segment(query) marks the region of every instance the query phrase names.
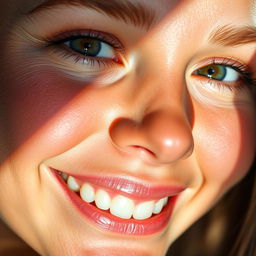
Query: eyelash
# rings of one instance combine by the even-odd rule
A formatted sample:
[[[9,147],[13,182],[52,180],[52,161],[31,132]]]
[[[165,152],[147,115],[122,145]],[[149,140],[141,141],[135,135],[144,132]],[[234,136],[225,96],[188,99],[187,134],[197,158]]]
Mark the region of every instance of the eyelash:
[[[102,65],[105,67],[111,65],[124,65],[120,57],[125,55],[125,51],[123,46],[121,42],[114,36],[109,34],[93,30],[77,30],[79,31],[64,32],[52,38],[45,38],[44,40],[46,43],[46,47],[53,47],[53,49],[62,54],[64,58],[73,57],[75,63],[81,62],[84,64],[92,66],[97,65],[100,67]],[[113,48],[117,58],[113,58],[93,57],[80,54],[71,49],[68,49],[68,47],[62,45],[66,42],[77,39],[81,39],[84,38],[90,38],[101,41],[101,42],[106,44]]]
[[[92,67],[96,66],[95,65],[107,67],[115,65],[120,65],[124,66],[123,60],[119,57],[125,58],[125,51],[123,46],[121,42],[114,36],[107,33],[102,32],[93,30],[77,30],[79,31],[64,32],[52,38],[45,38],[46,46],[49,47],[53,47],[53,49],[62,54],[65,59],[71,57],[74,59],[74,63],[82,62],[82,64],[90,65]],[[221,81],[201,75],[196,75],[197,76],[204,77],[210,85],[216,86],[220,88],[227,88],[231,90],[239,90],[245,87],[256,86],[256,79],[253,78],[253,73],[249,71],[247,66],[236,60],[232,58],[212,58],[204,64],[201,68],[212,65],[220,65],[231,68],[238,72],[241,78],[239,84],[235,85],[231,83]],[[94,57],[84,55],[74,51],[66,46],[63,46],[64,43],[75,39],[81,39],[84,38],[91,38],[102,42],[107,44],[112,47],[117,56],[116,58]],[[195,71],[191,74],[195,75]]]
[[[211,78],[205,77],[205,78],[210,85],[216,86],[220,89],[224,87],[230,89],[231,91],[236,90],[240,90],[245,87],[243,86],[249,87],[256,86],[256,80],[253,76],[253,72],[250,72],[248,67],[240,62],[232,58],[214,58],[207,61],[208,62],[200,67],[202,68],[207,66],[216,65],[220,65],[229,68],[231,68],[239,73],[240,79],[239,84],[234,85],[234,83],[230,82],[226,82],[217,80],[213,78]],[[194,75],[195,71],[194,71],[192,75]],[[199,67],[197,70],[200,69]]]

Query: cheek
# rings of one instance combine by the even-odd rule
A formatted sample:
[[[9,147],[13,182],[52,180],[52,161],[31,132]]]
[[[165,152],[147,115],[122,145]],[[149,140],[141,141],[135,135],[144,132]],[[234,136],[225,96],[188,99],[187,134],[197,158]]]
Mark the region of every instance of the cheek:
[[[33,137],[39,139],[45,131],[49,131],[49,139],[65,136],[73,129],[76,129],[79,122],[81,130],[84,124],[89,124],[85,119],[95,113],[94,104],[90,96],[89,90],[86,85],[77,84],[70,80],[52,72],[40,68],[40,72],[36,70],[19,70],[13,69],[13,72],[7,72],[13,76],[4,77],[3,89],[3,93],[0,100],[5,107],[0,114],[1,120],[5,125],[5,129],[0,135],[5,142],[8,152],[4,155],[9,155],[23,144],[27,142]],[[76,100],[76,99],[83,95],[84,104],[86,107],[79,103],[75,104]],[[52,140],[47,140],[48,148]],[[51,131],[46,128],[51,126]],[[19,74],[24,73],[23,77]]]
[[[220,109],[213,112],[208,111],[199,125],[196,134],[198,141],[197,146],[199,163],[206,181],[206,182],[214,184],[219,187],[227,188],[231,186],[244,176],[249,168],[255,156],[255,143],[256,139],[255,132],[255,114],[252,108],[246,107],[243,109],[230,110]]]

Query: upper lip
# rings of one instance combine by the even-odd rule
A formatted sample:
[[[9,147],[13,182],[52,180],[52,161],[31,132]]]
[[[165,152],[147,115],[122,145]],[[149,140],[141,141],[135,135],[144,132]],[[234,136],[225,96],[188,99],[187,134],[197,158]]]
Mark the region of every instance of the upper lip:
[[[160,199],[166,197],[174,196],[182,192],[185,188],[181,186],[173,184],[161,184],[161,182],[157,183],[140,179],[134,177],[118,175],[73,175],[68,173],[64,171],[61,171],[68,174],[68,175],[72,176],[78,180],[83,183],[88,183],[93,184],[102,188],[109,189],[120,194],[129,195],[132,197],[143,200],[144,199]],[[56,171],[60,171],[55,169],[50,168]]]

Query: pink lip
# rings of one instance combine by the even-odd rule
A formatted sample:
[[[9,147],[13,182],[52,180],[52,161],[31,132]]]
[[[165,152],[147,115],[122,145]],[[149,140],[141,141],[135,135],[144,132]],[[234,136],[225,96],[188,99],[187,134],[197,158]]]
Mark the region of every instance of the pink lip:
[[[72,176],[82,183],[90,183],[103,188],[109,189],[120,194],[123,194],[124,196],[128,196],[134,199],[147,200],[150,198],[151,200],[155,199],[155,200],[176,195],[183,191],[185,189],[181,186],[169,185],[155,185],[151,183],[140,180],[122,177],[123,176],[106,176],[108,175],[100,176],[82,176],[70,174],[65,172],[67,174]]]
[[[133,197],[137,198],[150,200],[159,198],[170,197],[168,203],[162,211],[161,213],[145,220],[137,220],[133,219],[125,220],[112,215],[108,211],[103,211],[91,204],[85,202],[74,192],[70,190],[55,169],[51,168],[55,177],[56,177],[63,189],[75,207],[79,210],[82,215],[102,229],[120,234],[140,236],[149,235],[162,231],[167,225],[171,216],[174,205],[177,198],[177,194],[184,190],[183,188],[170,186],[153,186],[126,179],[122,177],[117,178],[113,177],[79,177],[78,178],[96,185],[121,192],[125,194],[129,194]]]

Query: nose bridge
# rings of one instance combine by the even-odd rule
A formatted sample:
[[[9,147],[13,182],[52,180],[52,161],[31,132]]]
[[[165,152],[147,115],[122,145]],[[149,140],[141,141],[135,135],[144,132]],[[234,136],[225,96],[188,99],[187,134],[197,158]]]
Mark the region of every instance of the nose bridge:
[[[158,116],[167,117],[169,112],[169,118],[179,115],[186,119],[190,119],[185,115],[189,112],[187,110],[188,105],[187,103],[188,99],[184,75],[184,69],[185,63],[182,63],[178,55],[173,52],[172,55],[166,53],[171,46],[162,46],[155,52],[150,51],[155,43],[154,40],[159,40],[160,35],[157,34],[151,37],[152,41],[148,39],[136,48],[136,52],[139,52],[136,57],[136,62],[133,73],[131,77],[130,83],[135,85],[131,92],[133,105],[137,107],[135,111],[142,111],[142,115],[152,116],[151,113],[165,113]]]
[[[142,111],[142,115],[149,112],[157,111],[157,109],[161,109],[165,111],[172,108],[175,104],[177,109],[178,108],[185,110],[186,106],[185,102],[186,100],[186,90],[185,83],[183,78],[183,74],[178,74],[181,72],[171,67],[169,67],[160,61],[160,63],[155,61],[154,63],[138,63],[138,66],[134,73],[129,80],[128,84],[129,92],[128,94],[131,100],[131,108],[134,107],[136,112]]]
[[[160,40],[157,35],[141,43],[136,49],[135,66],[130,74],[128,89],[131,94],[131,102],[126,106],[129,106],[124,115],[119,117],[114,120],[110,127],[110,136],[114,144],[123,151],[127,152],[135,157],[150,159],[156,163],[165,164],[174,162],[189,156],[193,148],[193,139],[187,109],[184,76],[181,63],[177,63],[166,54],[168,51],[165,44],[161,44],[156,51],[151,51],[156,44],[155,40]],[[172,58],[175,58],[173,50],[173,54]]]
[[[185,88],[184,74],[186,65],[186,60],[179,55],[184,52],[184,48],[181,52],[181,46],[182,42],[179,43],[170,41],[170,36],[166,35],[165,29],[157,29],[152,31],[142,39],[134,49],[133,55],[132,79],[133,79],[132,83],[136,85],[134,92],[133,99],[139,98],[140,96],[145,99],[144,95],[147,94],[149,102],[153,105],[159,104],[160,109],[160,105],[172,103],[176,102],[176,104],[183,104]]]

